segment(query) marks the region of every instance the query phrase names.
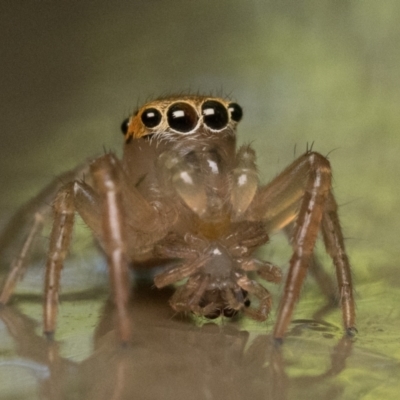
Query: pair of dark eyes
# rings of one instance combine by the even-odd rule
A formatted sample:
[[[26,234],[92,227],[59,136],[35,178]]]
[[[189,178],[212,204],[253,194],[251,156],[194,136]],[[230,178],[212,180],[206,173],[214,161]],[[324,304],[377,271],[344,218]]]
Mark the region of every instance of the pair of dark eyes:
[[[213,130],[222,130],[228,125],[230,117],[235,123],[240,121],[243,113],[241,107],[235,103],[230,103],[227,108],[218,101],[210,100],[204,102],[201,109],[203,117],[204,124]],[[171,105],[167,112],[167,118],[169,127],[178,132],[186,133],[192,131],[197,125],[199,118],[195,109],[190,104],[183,102],[179,102]],[[148,108],[141,115],[141,119],[146,128],[155,128],[161,123],[162,115],[158,109],[154,108]],[[127,131],[129,120],[125,120],[121,127],[124,135]]]

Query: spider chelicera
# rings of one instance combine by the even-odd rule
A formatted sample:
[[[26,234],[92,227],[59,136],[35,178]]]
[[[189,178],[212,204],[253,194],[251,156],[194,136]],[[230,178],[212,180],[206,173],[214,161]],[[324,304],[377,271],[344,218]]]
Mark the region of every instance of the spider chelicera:
[[[221,98],[202,96],[178,96],[158,99],[143,106],[122,124],[125,141],[123,159],[119,160],[113,153],[108,153],[84,164],[58,178],[21,209],[9,223],[0,237],[0,249],[12,245],[16,234],[24,231],[26,236],[6,278],[0,296],[0,303],[6,304],[29,262],[28,254],[51,209],[45,204],[52,203],[53,222],[45,273],[44,332],[49,338],[55,333],[61,270],[70,244],[75,213],[79,214],[97,239],[107,258],[113,298],[116,307],[119,339],[123,342],[130,341],[131,331],[127,307],[130,292],[129,267],[165,265],[164,269],[153,279],[158,288],[183,281],[169,302],[177,312],[190,312],[210,318],[234,315],[240,311],[257,320],[266,320],[271,308],[271,296],[267,289],[251,276],[256,272],[263,280],[278,283],[282,276],[280,269],[269,262],[260,260],[253,255],[256,249],[267,242],[272,231],[284,230],[288,235],[293,251],[273,333],[274,339],[281,340],[286,332],[308,268],[318,270],[313,254],[317,234],[321,232],[325,247],[335,266],[345,329],[349,335],[355,332],[355,316],[351,272],[337,213],[337,205],[331,190],[331,169],[328,160],[319,153],[307,151],[264,187],[259,185],[255,151],[249,146],[236,147],[236,127],[242,116],[242,108],[237,104]]]

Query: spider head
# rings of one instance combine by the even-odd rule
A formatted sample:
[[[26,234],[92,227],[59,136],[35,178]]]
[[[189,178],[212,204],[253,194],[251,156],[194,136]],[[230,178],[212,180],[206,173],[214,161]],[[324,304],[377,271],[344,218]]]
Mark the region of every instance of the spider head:
[[[145,139],[170,142],[170,143],[197,140],[203,138],[217,138],[221,136],[234,136],[237,123],[241,120],[243,112],[239,105],[226,99],[208,96],[188,96],[172,96],[158,99],[144,105],[132,116],[124,121],[121,127],[122,131],[125,136],[126,143],[130,144],[133,139]]]

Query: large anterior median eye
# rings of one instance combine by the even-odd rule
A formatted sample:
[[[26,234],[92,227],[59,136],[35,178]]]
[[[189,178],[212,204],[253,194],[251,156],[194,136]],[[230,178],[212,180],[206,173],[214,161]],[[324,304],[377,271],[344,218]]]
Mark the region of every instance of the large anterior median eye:
[[[154,108],[149,108],[145,110],[144,110],[142,114],[141,115],[141,119],[144,125],[148,128],[153,128],[159,125],[161,121],[162,117],[160,111]]]
[[[204,122],[208,127],[214,130],[220,130],[226,127],[228,123],[229,119],[227,110],[224,105],[216,101],[208,100],[202,106],[202,111]]]
[[[196,110],[191,106],[187,103],[179,102],[181,103],[172,104],[168,110],[167,115],[169,126],[174,130],[185,133],[192,131],[196,127],[198,120],[198,116]]]

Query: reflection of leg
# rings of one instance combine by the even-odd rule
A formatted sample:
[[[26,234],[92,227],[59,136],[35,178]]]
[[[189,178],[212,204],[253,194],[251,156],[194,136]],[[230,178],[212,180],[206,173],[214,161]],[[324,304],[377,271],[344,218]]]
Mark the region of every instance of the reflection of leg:
[[[331,357],[331,369],[326,372],[326,376],[336,376],[345,369],[347,359],[351,354],[353,346],[353,340],[347,337],[343,337],[334,348]]]

